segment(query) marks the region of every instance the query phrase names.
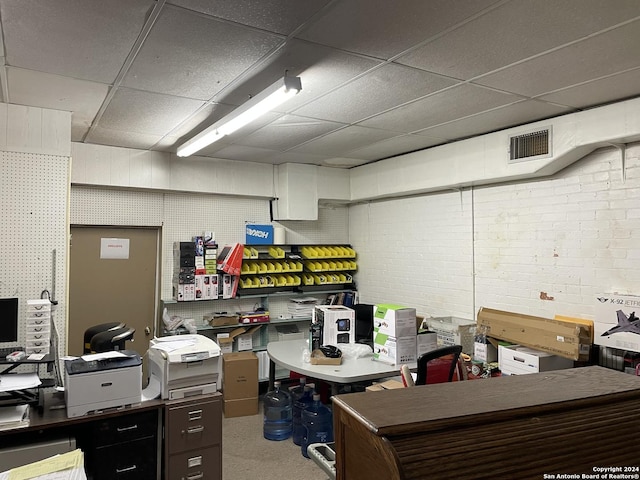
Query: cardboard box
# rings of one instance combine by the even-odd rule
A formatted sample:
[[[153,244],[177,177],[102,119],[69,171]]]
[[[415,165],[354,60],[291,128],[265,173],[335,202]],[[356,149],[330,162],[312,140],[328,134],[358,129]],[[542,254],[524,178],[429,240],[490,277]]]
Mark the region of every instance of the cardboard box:
[[[478,327],[486,328],[487,336],[543,351],[576,361],[589,361],[592,334],[589,326],[581,323],[545,318],[491,309],[483,307],[478,311]]]
[[[315,365],[340,365],[342,362],[342,357],[337,357],[335,358],[331,357],[326,357],[321,350],[316,349],[311,352],[310,359],[310,364]]]
[[[439,317],[427,318],[424,322],[430,330],[438,333],[438,346],[462,345],[463,353],[472,354],[474,350],[474,341],[476,329],[476,322],[472,320],[451,316],[447,317]]]
[[[397,305],[387,304],[374,305],[374,313],[373,317],[374,327],[379,333],[398,338],[408,336],[415,337],[416,333],[416,312],[415,308],[409,308]]]
[[[223,381],[222,385],[223,393],[224,400],[234,400],[258,398],[259,394],[258,373],[258,359],[254,352],[237,352],[222,355]]]
[[[216,340],[221,350],[222,355],[229,354],[233,352],[233,343],[235,338],[245,333],[247,329],[243,327],[239,327],[227,333],[220,333],[216,335]]]
[[[505,346],[501,345],[498,348],[498,359],[499,365],[502,375],[516,375],[536,373],[571,368],[575,365],[572,360],[545,352],[518,345]]]
[[[238,325],[239,321],[238,315],[218,314],[208,314],[204,315],[204,321],[213,327],[226,326],[233,326]]]
[[[262,327],[256,326],[249,328],[246,332],[237,336],[237,351],[249,351],[253,349],[253,335]]]
[[[640,296],[632,295],[604,294],[596,296],[593,344],[631,351],[640,352],[640,319]]]
[[[374,328],[373,341],[373,359],[379,361],[393,365],[399,365],[417,362],[417,347],[416,332],[411,336],[407,336],[396,338],[380,332]]]
[[[228,400],[223,398],[223,412],[226,418],[254,415],[259,413],[259,401],[258,397],[253,398]]]
[[[405,388],[402,381],[394,379],[390,379],[382,382],[373,383],[372,385],[366,387],[366,391],[377,391],[397,389],[401,388]]]
[[[417,359],[423,354],[429,352],[438,348],[438,342],[437,333],[429,331],[422,331],[417,333],[416,340],[416,344],[417,348],[416,353]]]
[[[337,345],[341,343],[355,343],[355,312],[353,309],[339,305],[322,305],[314,307],[314,322],[322,324],[322,334],[321,345]]]

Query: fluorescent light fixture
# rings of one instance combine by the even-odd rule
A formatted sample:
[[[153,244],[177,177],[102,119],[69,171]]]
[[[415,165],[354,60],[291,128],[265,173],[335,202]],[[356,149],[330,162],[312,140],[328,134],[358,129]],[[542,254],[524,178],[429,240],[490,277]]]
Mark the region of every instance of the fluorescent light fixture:
[[[177,148],[177,155],[181,157],[189,156],[216,141],[232,133],[273,109],[298,93],[301,89],[301,82],[300,77],[290,77],[286,76],[261,92],[223,118]]]

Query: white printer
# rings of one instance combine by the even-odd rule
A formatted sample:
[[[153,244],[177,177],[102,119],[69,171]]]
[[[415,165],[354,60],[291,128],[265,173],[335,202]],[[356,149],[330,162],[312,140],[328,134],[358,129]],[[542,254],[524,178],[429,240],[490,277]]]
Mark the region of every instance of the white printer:
[[[124,350],[93,355],[65,361],[65,398],[68,418],[84,415],[92,411],[101,410],[108,408],[140,403],[142,387],[142,362],[140,357],[135,351]]]
[[[213,393],[217,391],[219,368],[220,348],[213,340],[205,336],[197,334],[190,334],[155,338],[150,342],[149,359],[150,383],[156,381],[160,384],[161,399],[175,399],[193,395]]]

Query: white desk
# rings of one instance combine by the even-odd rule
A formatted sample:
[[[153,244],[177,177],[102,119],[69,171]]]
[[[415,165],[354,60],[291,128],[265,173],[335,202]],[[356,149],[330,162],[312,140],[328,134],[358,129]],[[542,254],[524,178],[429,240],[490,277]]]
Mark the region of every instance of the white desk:
[[[297,340],[270,342],[267,346],[267,352],[270,358],[269,381],[269,390],[273,389],[273,383],[275,379],[275,364],[303,375],[327,381],[332,385],[332,394],[336,394],[338,384],[352,383],[369,380],[374,380],[386,377],[400,375],[400,366],[386,364],[382,362],[374,361],[372,356],[357,358],[343,357],[341,365],[313,365],[303,361],[303,350],[308,347],[308,340]],[[409,366],[415,368],[415,364]]]

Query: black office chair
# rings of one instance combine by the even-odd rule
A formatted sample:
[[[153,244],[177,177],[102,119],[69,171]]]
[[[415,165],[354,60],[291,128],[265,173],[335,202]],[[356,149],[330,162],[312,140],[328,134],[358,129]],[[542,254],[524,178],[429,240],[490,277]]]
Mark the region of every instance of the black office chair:
[[[441,347],[423,354],[418,358],[417,365],[417,375],[415,385],[426,385],[428,376],[427,377],[428,364],[435,360],[444,360],[445,366],[449,364],[449,368],[447,382],[452,382],[454,374],[458,368],[460,356],[462,352],[462,345],[453,345]],[[462,379],[462,375],[459,374],[459,379]],[[439,382],[430,382],[434,384]]]
[[[85,330],[83,341],[84,339],[83,353],[86,354],[92,353],[91,346],[91,341],[94,336],[99,333],[108,331],[113,330],[117,330],[125,327],[125,324],[121,322],[107,322],[90,327]]]
[[[121,328],[112,329],[95,334],[91,339],[90,344],[91,353],[99,353],[116,350],[125,350],[125,341],[133,341],[133,337],[135,332],[134,328],[125,326]]]

